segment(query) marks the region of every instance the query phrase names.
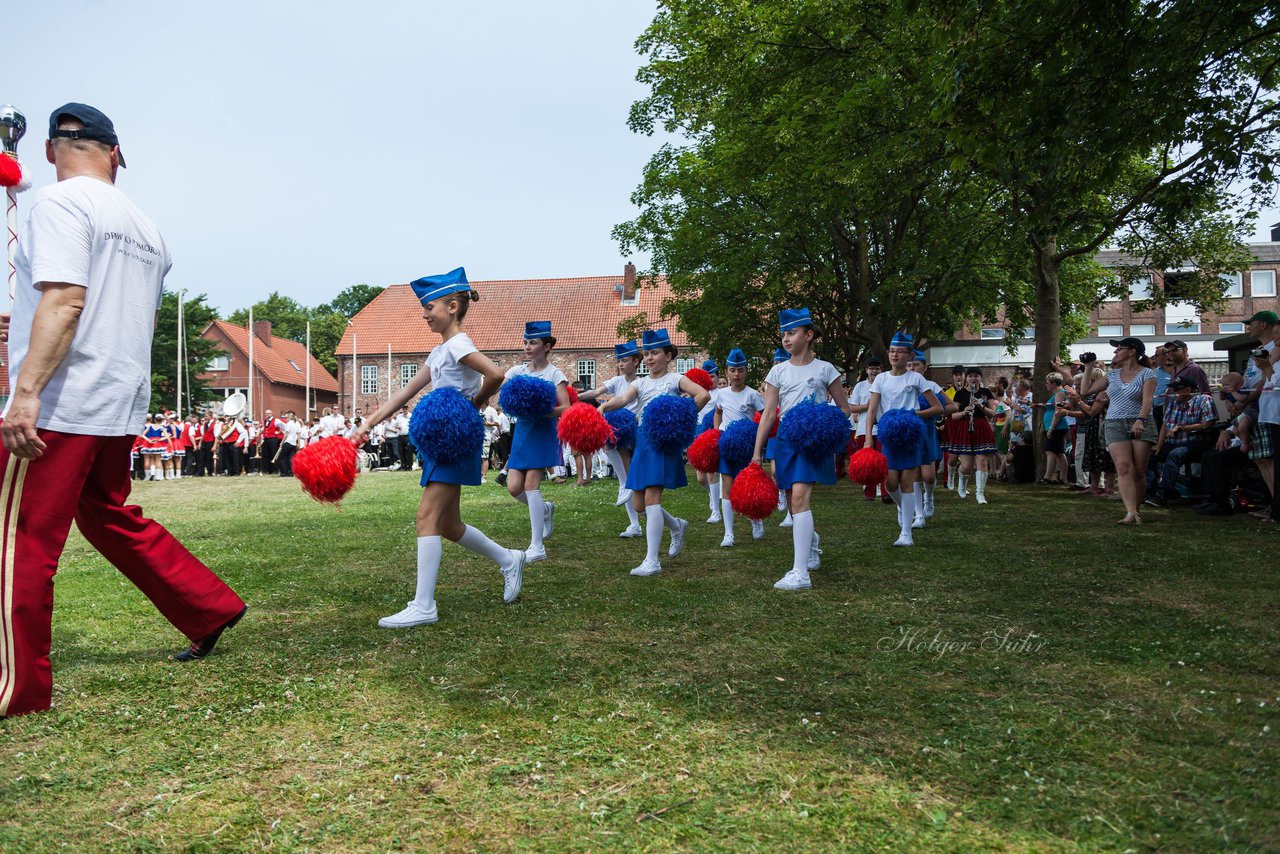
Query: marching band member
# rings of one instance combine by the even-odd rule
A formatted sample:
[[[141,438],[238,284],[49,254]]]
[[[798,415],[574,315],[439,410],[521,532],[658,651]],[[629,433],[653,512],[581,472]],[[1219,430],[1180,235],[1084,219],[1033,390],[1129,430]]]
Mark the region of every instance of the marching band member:
[[[937,475],[937,468],[943,457],[938,426],[935,420],[931,417],[925,421],[925,457],[920,470],[920,478],[915,482],[916,502],[916,514],[913,524],[913,528],[924,528],[926,518],[932,518],[935,512],[934,497]],[[926,389],[933,392],[944,407],[943,414],[949,414],[956,410],[954,402],[944,394],[938,384],[927,378],[927,356],[923,351],[917,350],[913,353],[912,370],[924,377]],[[917,404],[922,409],[929,408],[927,401],[922,397]]]
[[[958,458],[960,467],[958,475],[956,494],[961,499],[967,498],[968,477],[975,474],[977,504],[986,504],[985,487],[988,477],[987,460],[995,451],[995,438],[991,420],[996,416],[996,398],[993,392],[981,385],[982,375],[980,368],[972,367],[965,371],[963,386],[955,391],[953,400],[958,410],[948,415],[946,434],[946,446],[948,453]]]

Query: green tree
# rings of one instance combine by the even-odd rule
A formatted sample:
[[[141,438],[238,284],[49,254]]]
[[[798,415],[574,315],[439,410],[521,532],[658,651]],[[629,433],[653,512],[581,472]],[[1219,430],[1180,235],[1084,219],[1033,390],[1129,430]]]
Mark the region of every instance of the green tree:
[[[360,284],[345,288],[332,302],[309,307],[277,292],[273,292],[265,299],[252,306],[254,321],[271,321],[273,335],[304,343],[307,339],[307,324],[311,324],[311,351],[323,367],[332,374],[337,374],[337,361],[334,352],[346,328],[347,322],[385,288]],[[243,326],[248,323],[249,309],[238,309],[227,318],[228,322]]]
[[[822,0],[743,2],[736,0],[668,0],[637,45],[649,58],[639,77],[652,90],[631,111],[632,130],[648,134],[660,128],[681,138],[653,156],[633,197],[641,213],[614,230],[622,249],[649,251],[654,273],[667,275],[674,295],[661,307],[696,342],[718,353],[739,345],[760,356],[771,352],[777,343],[776,310],[808,304],[824,333],[822,356],[849,370],[870,353],[882,354],[896,329],[908,329],[920,339],[949,334],[974,317],[995,316],[1018,276],[1020,260],[1009,254],[993,185],[955,168],[946,134],[929,124],[932,99],[913,84],[927,67],[918,46],[928,37],[924,19],[901,3],[868,4]]]
[[[151,360],[151,410],[157,411],[176,407],[178,366],[177,355],[178,327],[178,294],[174,291],[165,291],[162,296],[153,338]],[[205,393],[206,384],[198,379],[198,375],[205,371],[210,361],[219,351],[215,343],[201,337],[201,333],[217,316],[217,311],[206,303],[207,295],[201,294],[183,302],[183,325],[185,329],[185,358],[183,364],[183,404],[181,408],[184,414],[208,397]]]
[[[362,284],[355,284],[341,291],[327,306],[329,310],[343,315],[348,318],[353,317],[375,298],[384,291],[385,287]],[[317,310],[325,309],[325,306],[319,306]]]

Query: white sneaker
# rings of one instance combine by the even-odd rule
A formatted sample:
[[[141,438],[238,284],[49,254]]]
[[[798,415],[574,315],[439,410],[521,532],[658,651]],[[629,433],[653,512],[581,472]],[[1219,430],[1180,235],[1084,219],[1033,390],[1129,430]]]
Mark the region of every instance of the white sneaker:
[[[909,547],[914,546],[913,538],[910,533],[906,533],[900,535],[893,545],[897,547]]]
[[[635,538],[643,536],[642,528],[638,525],[629,525],[619,536],[622,538]]]
[[[546,501],[544,507],[543,538],[548,538],[552,535],[554,527],[554,518],[555,506],[554,502]]]
[[[926,527],[926,520],[924,516],[916,514],[911,527],[913,529],[922,529]]]
[[[624,506],[627,502],[631,500],[633,494],[632,490],[623,487],[618,491],[618,496],[615,502],[615,506]]]
[[[398,613],[379,619],[378,626],[384,628],[405,628],[436,623],[438,619],[438,612],[434,600],[427,609],[415,600],[407,602],[407,607]]]
[[[708,524],[722,523],[723,518],[720,512],[715,512],[706,520]]]
[[[548,555],[544,547],[535,551],[531,548],[524,550],[526,566],[530,564],[546,560]]]
[[[924,504],[924,515],[926,519],[934,518],[935,513],[935,503],[933,497],[927,494],[926,493]]]
[[[761,540],[764,535],[764,528],[762,520],[752,520],[751,525],[752,537],[756,540]]]
[[[778,502],[777,509],[780,511],[786,511],[786,501],[784,493],[780,492]]]
[[[807,568],[811,571],[817,569],[820,565],[820,555],[824,552],[819,546],[819,535],[815,530],[813,537],[807,561]]]
[[[675,528],[671,533],[671,539],[668,552],[670,557],[678,556],[683,550],[687,531],[689,524],[688,520],[677,519]]]
[[[726,535],[722,540],[720,547],[726,548],[735,546],[735,538],[731,535]]]
[[[979,491],[976,495],[976,503],[982,505],[988,504],[988,502],[984,493]]]
[[[796,590],[809,589],[812,585],[807,573],[793,568],[786,573],[783,578],[776,582],[773,587],[780,590]]]
[[[523,569],[526,563],[526,556],[524,551],[517,549],[510,549],[511,563],[500,570],[504,580],[503,600],[505,604],[513,603],[518,597],[521,590]]]
[[[652,576],[661,573],[662,569],[661,564],[655,561],[651,562],[647,560],[630,571],[630,575],[635,576]]]
[[[779,525],[779,527],[784,528],[789,528],[793,526],[793,521],[792,517],[789,512],[784,519]]]

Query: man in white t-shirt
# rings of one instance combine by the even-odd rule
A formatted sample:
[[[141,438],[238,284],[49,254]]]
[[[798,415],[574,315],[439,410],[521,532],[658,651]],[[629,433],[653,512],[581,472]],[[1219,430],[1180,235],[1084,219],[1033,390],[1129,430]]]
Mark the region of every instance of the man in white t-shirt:
[[[8,338],[12,392],[0,429],[4,543],[0,550],[0,717],[46,709],[51,705],[51,617],[54,574],[73,519],[85,538],[149,597],[166,618],[193,642],[179,659],[202,658],[247,609],[241,598],[158,524],[123,504],[130,493],[128,460],[134,440],[144,424],[150,393],[150,354],[155,317],[170,259],[158,229],[114,184],[117,170],[125,165],[111,120],[94,108],[72,102],[51,114],[45,154],[56,170],[57,183],[34,193],[16,254],[17,284],[12,316],[0,322],[0,337]]]
[[[297,418],[295,413],[288,411],[285,415],[281,430],[282,434],[278,464],[279,473],[281,477],[292,477],[292,458],[299,448],[301,434],[304,428]]]

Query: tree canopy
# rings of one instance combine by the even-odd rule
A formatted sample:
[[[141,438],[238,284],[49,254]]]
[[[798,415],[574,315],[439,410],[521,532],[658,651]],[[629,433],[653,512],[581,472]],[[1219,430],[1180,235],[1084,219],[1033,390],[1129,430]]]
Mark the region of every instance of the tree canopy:
[[[358,284],[344,289],[330,302],[308,308],[292,298],[275,292],[252,306],[254,321],[271,321],[273,335],[305,343],[307,336],[307,324],[311,323],[311,345],[314,356],[331,373],[337,373],[337,362],[334,352],[346,328],[347,321],[383,291],[383,287]],[[227,318],[228,322],[243,326],[248,323],[249,312],[248,308],[235,311]]]

